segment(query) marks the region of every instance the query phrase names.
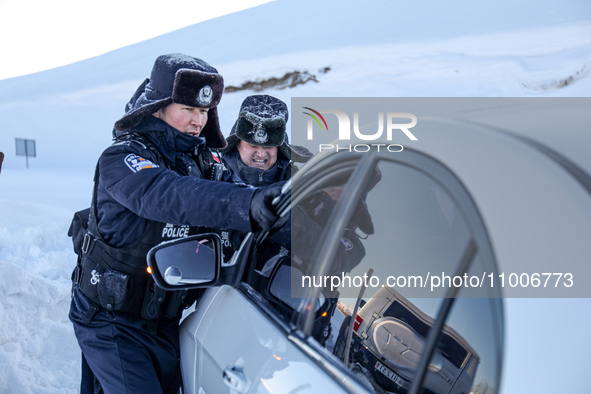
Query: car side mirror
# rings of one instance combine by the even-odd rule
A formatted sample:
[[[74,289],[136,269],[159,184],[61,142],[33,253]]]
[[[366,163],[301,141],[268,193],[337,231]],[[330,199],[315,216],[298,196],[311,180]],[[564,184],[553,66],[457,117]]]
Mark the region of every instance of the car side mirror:
[[[193,289],[214,286],[219,282],[222,255],[221,240],[218,234],[208,233],[181,238],[159,244],[150,249],[147,255],[147,261],[149,269],[156,284],[161,288],[167,290]]]

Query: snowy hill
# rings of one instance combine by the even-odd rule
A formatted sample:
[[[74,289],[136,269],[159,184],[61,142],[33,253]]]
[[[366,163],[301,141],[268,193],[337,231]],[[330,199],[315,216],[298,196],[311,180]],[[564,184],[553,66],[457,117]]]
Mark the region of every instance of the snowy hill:
[[[514,55],[529,56],[578,47],[587,43],[584,32],[573,31],[567,36],[559,34],[544,35],[549,27],[588,25],[591,10],[587,2],[583,0],[565,2],[524,0],[508,2],[456,0],[451,4],[434,0],[424,0],[413,6],[407,2],[387,0],[374,0],[367,4],[350,0],[342,1],[282,0],[187,27],[159,37],[71,65],[27,76],[0,81],[0,102],[73,91],[140,80],[148,74],[154,58],[160,54],[174,52],[189,53],[202,57],[217,67],[223,64],[290,54],[323,52],[336,49],[386,45],[380,52],[387,52],[390,44],[405,44],[400,49],[416,48],[430,43],[441,45],[439,52],[444,54],[449,48],[444,41],[470,36],[477,47],[456,47],[459,55],[472,56],[476,55],[489,56],[489,47],[499,54]],[[409,57],[407,51],[398,51],[391,56],[392,65]],[[364,61],[362,56],[350,52],[350,62]],[[305,58],[307,63],[314,58]]]
[[[591,63],[591,7],[582,1],[569,7],[554,1],[540,8],[538,2],[525,0],[510,6],[491,1],[477,2],[457,1],[452,12],[442,3],[433,0],[421,2],[421,7],[385,0],[373,1],[370,7],[351,1],[332,1],[321,2],[283,0],[205,22],[74,64],[26,76],[0,81],[0,146],[13,146],[15,137],[36,139],[39,154],[34,163],[46,169],[51,159],[51,166],[69,167],[73,159],[77,164],[98,156],[110,137],[108,130],[122,113],[124,104],[143,79],[148,76],[154,59],[160,54],[175,52],[188,53],[205,59],[223,74],[227,85],[238,86],[247,81],[282,76],[287,72],[308,71],[320,82],[274,93],[287,100],[292,96],[568,96],[581,96],[590,91],[588,74]],[[226,94],[220,105],[222,127],[228,131],[243,94]],[[5,168],[22,166],[12,150],[3,148],[7,156]],[[77,148],[59,156],[63,140],[80,142]],[[330,71],[320,75],[319,70],[329,67]],[[27,114],[27,121],[23,123],[22,114]]]
[[[315,77],[293,88],[274,87],[264,91],[289,102],[291,97],[320,96],[475,97],[588,96],[591,91],[591,5],[587,0],[561,2],[524,0],[512,2],[458,0],[452,3],[428,0],[413,3],[387,0],[366,2],[346,1],[279,0],[255,8],[207,21],[90,59],[48,71],[0,81],[0,148],[6,155],[0,176],[0,393],[50,393],[77,392],[79,381],[79,351],[67,316],[70,286],[69,275],[76,261],[66,234],[73,212],[89,205],[95,161],[111,140],[112,125],[122,114],[125,103],[150,71],[155,57],[163,53],[180,52],[203,58],[219,70],[229,87],[260,81],[298,71]],[[584,378],[564,366],[561,384],[527,382],[535,376],[545,375],[549,367],[540,360],[525,357],[528,350],[514,338],[526,338],[527,325],[544,318],[542,303],[527,304],[522,300],[508,306],[509,324],[514,310],[522,331],[509,325],[504,393],[575,391]],[[243,98],[254,91],[240,90],[225,94],[219,108],[221,126],[227,135]],[[15,138],[36,139],[38,157],[29,159],[29,169],[25,168],[25,157],[15,156]],[[589,308],[589,302],[555,302],[554,313],[568,306]],[[516,366],[530,363],[537,367],[516,372]],[[573,326],[571,335],[583,335],[582,328]]]

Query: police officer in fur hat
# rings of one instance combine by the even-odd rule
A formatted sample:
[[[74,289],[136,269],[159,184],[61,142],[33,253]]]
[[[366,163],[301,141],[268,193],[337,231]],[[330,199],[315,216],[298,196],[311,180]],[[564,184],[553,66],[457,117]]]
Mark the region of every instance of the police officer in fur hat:
[[[143,82],[126,106],[125,115],[116,122],[113,132],[115,142],[103,152],[97,164],[91,208],[76,214],[69,232],[79,257],[77,266],[73,273],[73,296],[69,316],[82,351],[82,393],[93,392],[99,388],[110,393],[177,393],[181,384],[179,361],[178,323],[183,309],[193,303],[198,294],[184,291],[167,292],[155,286],[150,275],[146,273],[146,254],[151,247],[172,238],[199,233],[206,227],[220,227],[246,232],[262,228],[269,231],[278,219],[270,201],[280,193],[279,187],[258,188],[213,180],[230,178],[230,173],[213,174],[218,168],[210,150],[227,147],[218,123],[217,107],[223,92],[223,79],[216,69],[200,59],[180,54],[169,54],[156,58],[150,77]]]
[[[278,98],[267,95],[250,95],[242,103],[236,120],[227,139],[227,147],[221,150],[223,164],[232,171],[232,178],[234,182],[245,183],[253,186],[264,187],[288,180],[297,169],[294,162],[306,162],[313,154],[305,148],[289,144],[286,132],[286,126],[288,119],[288,109],[286,104]],[[228,229],[215,229],[221,237],[223,242],[224,261],[228,261],[240,243],[244,233],[239,232]],[[290,220],[279,232],[271,237],[283,243],[290,241]]]
[[[241,105],[238,117],[227,140],[227,147],[222,150],[224,163],[231,169],[239,180],[255,186],[266,186],[276,182],[287,180],[297,168],[293,163],[298,162],[303,163],[312,157],[312,153],[303,147],[289,144],[286,132],[286,126],[288,119],[288,109],[286,104],[277,98],[267,95],[253,95],[246,98]]]

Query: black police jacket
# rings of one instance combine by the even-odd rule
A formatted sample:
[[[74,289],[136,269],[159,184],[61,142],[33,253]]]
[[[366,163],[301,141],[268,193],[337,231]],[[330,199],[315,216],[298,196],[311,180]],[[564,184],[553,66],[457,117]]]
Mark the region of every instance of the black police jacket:
[[[182,133],[157,118],[148,117],[130,132],[118,136],[115,143],[101,155],[95,176],[95,189],[88,226],[89,232],[78,252],[81,257],[73,275],[74,283],[80,285],[80,290],[93,301],[108,309],[141,314],[142,318],[153,319],[162,314],[168,317],[178,316],[180,306],[187,302],[186,292],[167,293],[152,286],[146,270],[146,253],[153,246],[167,240],[183,237],[202,232],[204,226],[227,226],[244,231],[250,231],[250,201],[255,190],[250,187],[205,179],[209,151],[205,151],[205,140]]]
[[[166,236],[173,238],[185,235],[180,226],[222,227],[242,231],[251,231],[250,204],[255,189],[249,186],[213,181],[205,179],[197,164],[197,158],[200,151],[205,149],[205,139],[182,133],[154,116],[148,116],[137,126],[124,132],[127,134],[137,134],[149,140],[150,144],[143,144],[134,139],[124,140],[124,135],[118,135],[118,140],[103,152],[98,163],[97,208],[98,231],[107,244],[113,247],[127,246],[138,240],[154,222],[162,222],[180,230],[167,230]]]

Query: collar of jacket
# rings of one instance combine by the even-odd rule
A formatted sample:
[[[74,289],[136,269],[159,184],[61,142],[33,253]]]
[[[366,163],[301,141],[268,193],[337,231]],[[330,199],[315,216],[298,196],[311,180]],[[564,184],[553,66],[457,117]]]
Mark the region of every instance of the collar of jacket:
[[[153,143],[168,162],[175,163],[175,158],[179,153],[184,154],[192,154],[197,155],[206,146],[206,141],[204,137],[196,137],[179,131],[165,122],[153,116],[146,116],[138,125],[119,134],[136,133],[144,135]]]
[[[246,166],[241,160],[237,150],[235,149],[225,154],[224,158],[229,167],[237,174],[241,181],[253,186],[260,187],[267,186],[273,183],[281,181],[286,177],[286,171],[289,165],[289,161],[282,154],[278,154],[277,161],[273,167],[267,170]]]

